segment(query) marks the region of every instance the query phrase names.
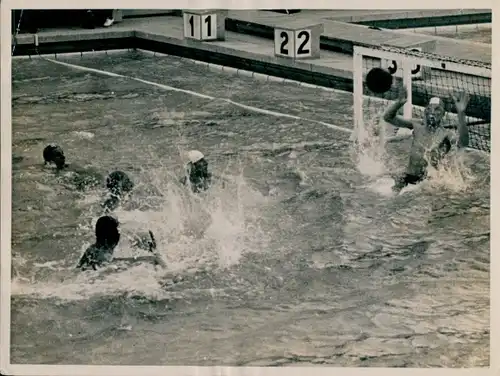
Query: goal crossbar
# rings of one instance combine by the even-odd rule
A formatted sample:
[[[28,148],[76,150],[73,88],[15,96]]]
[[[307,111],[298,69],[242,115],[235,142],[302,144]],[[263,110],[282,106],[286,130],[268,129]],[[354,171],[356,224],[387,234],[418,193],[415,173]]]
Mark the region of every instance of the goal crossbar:
[[[407,50],[399,48],[382,46],[375,48],[358,46],[354,46],[354,56],[358,55],[387,60],[396,60],[411,64],[417,64],[432,68],[487,78],[491,78],[492,74],[491,64],[469,60],[458,59],[422,52]]]

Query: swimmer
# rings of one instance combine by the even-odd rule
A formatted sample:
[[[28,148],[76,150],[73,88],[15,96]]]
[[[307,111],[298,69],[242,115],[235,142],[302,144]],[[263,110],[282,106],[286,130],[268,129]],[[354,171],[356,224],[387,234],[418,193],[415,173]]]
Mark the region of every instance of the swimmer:
[[[45,147],[43,151],[44,165],[55,163],[57,170],[61,170],[69,165],[65,163],[65,156],[63,151],[61,147],[55,144],[50,144]]]
[[[118,244],[120,239],[119,223],[118,220],[110,216],[102,216],[96,221],[95,230],[96,242],[86,249],[77,266],[77,268],[84,270],[90,267],[96,271],[98,265],[99,266],[112,261],[114,250]]]
[[[469,99],[467,93],[463,92],[453,97],[457,112],[458,120],[458,138],[455,131],[450,131],[443,127],[441,123],[446,111],[441,99],[436,97],[432,98],[425,109],[423,119],[406,119],[397,114],[399,109],[404,106],[407,100],[407,92],[406,87],[401,86],[398,100],[387,109],[384,115],[384,120],[388,123],[394,126],[413,130],[413,139],[410,152],[409,163],[405,172],[396,182],[393,188],[393,192],[399,192],[406,186],[410,184],[417,184],[426,178],[427,172],[428,162],[425,155],[430,152],[430,162],[433,167],[437,167],[442,158],[450,151],[454,144],[460,149],[468,146],[469,138],[465,112]]]
[[[125,196],[131,192],[134,187],[134,183],[125,172],[117,170],[112,172],[107,176],[106,181],[106,187],[110,193],[110,197],[104,202],[102,206],[108,211],[116,209],[119,205],[121,201]]]
[[[119,229],[119,223],[117,219],[107,215],[99,218],[95,226],[95,230],[96,242],[86,249],[77,266],[78,269],[84,270],[91,268],[95,270],[100,266],[110,263],[114,260],[113,255],[114,251],[120,240],[121,235]],[[141,238],[137,237],[137,242],[133,245],[144,249],[146,248],[149,252],[154,253],[156,249],[156,241],[152,232],[149,230],[149,239]],[[159,263],[160,258],[156,257],[154,258],[155,263]]]
[[[195,150],[188,151],[188,157],[189,161],[186,167],[186,175],[181,179],[181,183],[185,185],[189,183],[193,192],[197,193],[208,190],[212,180],[212,174],[208,170],[208,163],[205,158],[203,154],[199,151]]]

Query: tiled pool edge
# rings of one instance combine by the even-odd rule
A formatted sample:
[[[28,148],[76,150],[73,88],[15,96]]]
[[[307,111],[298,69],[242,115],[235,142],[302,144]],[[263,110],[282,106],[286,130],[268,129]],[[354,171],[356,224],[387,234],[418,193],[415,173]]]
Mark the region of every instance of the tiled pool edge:
[[[159,34],[140,31],[124,30],[122,31],[115,31],[111,37],[104,31],[98,34],[84,33],[66,39],[66,36],[44,35],[39,37],[39,45],[36,49],[33,43],[27,44],[27,39],[34,36],[23,36],[23,43],[16,47],[17,55],[32,56],[49,54],[54,55],[67,53],[131,49],[139,49],[196,60],[205,63],[237,69],[263,75],[300,82],[307,84],[350,92],[353,91],[352,72],[323,66],[315,66],[305,61],[292,61],[256,53],[238,50],[213,44],[179,39]]]

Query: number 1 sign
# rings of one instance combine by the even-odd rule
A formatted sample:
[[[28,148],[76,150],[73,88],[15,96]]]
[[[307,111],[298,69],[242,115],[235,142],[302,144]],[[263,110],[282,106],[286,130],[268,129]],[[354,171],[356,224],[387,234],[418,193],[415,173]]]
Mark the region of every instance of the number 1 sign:
[[[213,40],[217,39],[217,15],[215,14],[209,14],[207,15],[202,15],[201,18],[201,39],[204,40]]]
[[[183,10],[184,28],[184,38],[202,41],[225,40],[225,25],[226,11],[218,10]]]
[[[201,27],[200,29],[201,21],[201,16],[187,13],[183,13],[184,23],[184,37],[187,38],[201,40]]]
[[[320,54],[320,36],[323,31],[323,25],[321,24],[305,27],[302,25],[291,25],[277,26],[274,31],[275,33],[274,41],[275,45],[275,56],[296,59],[319,58]]]

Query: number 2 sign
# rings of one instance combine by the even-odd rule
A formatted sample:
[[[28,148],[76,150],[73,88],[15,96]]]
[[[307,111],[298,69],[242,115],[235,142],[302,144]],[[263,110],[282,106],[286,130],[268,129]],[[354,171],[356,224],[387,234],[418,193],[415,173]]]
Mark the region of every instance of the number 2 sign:
[[[318,58],[320,50],[320,43],[319,39],[324,25],[315,25],[310,27],[304,27],[291,29],[287,29],[283,27],[277,27],[275,30],[275,35],[274,39],[275,45],[275,56],[280,57],[284,57],[294,59]]]
[[[294,58],[309,57],[311,56],[311,30],[302,30],[298,31],[290,30],[278,30],[279,34],[279,38],[275,38],[275,50],[277,55]]]

